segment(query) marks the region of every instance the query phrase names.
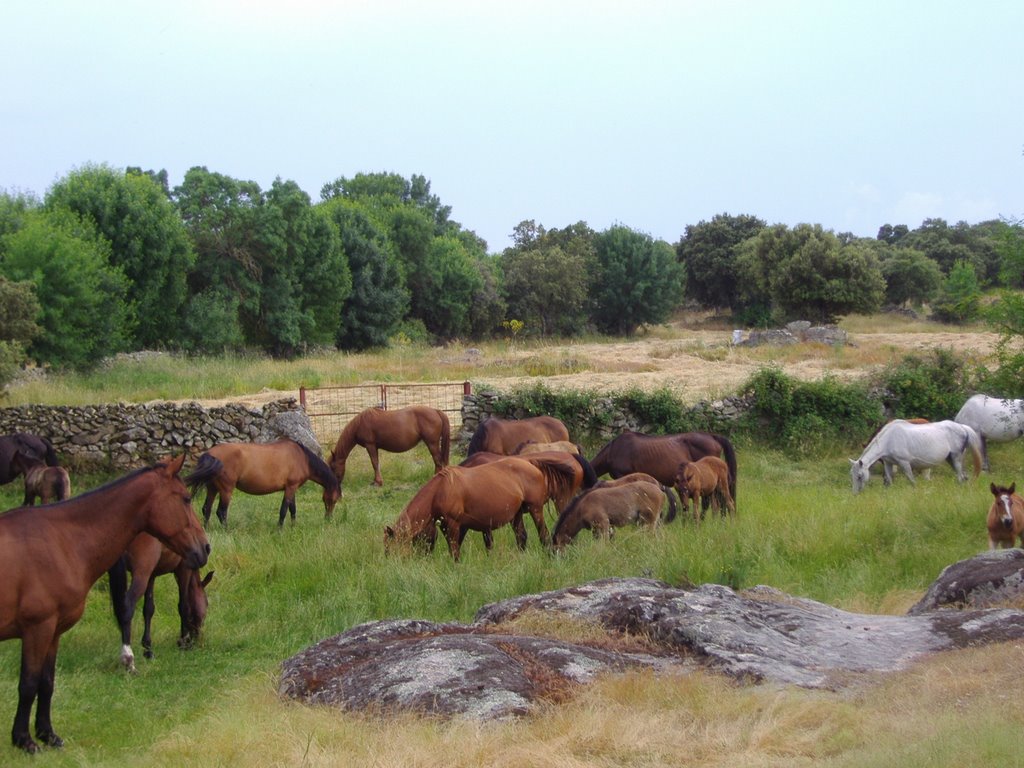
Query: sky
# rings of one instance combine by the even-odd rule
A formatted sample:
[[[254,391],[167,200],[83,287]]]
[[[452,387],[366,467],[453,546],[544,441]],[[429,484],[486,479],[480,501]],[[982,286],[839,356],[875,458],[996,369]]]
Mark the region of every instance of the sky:
[[[584,221],[597,231],[621,224],[675,244],[689,226],[723,213],[755,215],[770,224],[815,223],[834,231],[874,238],[882,224],[918,226],[927,218],[969,222],[1024,217],[1024,2],[1013,1],[877,0],[503,0],[335,0],[88,0],[4,0],[0,8],[0,190],[44,197],[51,184],[88,163],[168,171],[172,187],[195,165],[268,188],[277,177],[296,182],[317,203],[324,183],[366,171],[424,175],[455,221],[487,240],[490,253],[509,247],[515,226],[528,218],[551,230]]]

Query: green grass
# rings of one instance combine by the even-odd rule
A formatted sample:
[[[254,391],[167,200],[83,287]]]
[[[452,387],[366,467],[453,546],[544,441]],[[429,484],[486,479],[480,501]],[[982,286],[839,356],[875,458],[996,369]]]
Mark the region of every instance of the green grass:
[[[743,688],[708,674],[689,682],[650,680],[640,689],[613,680],[560,712],[511,724],[477,726],[400,718],[389,723],[305,707],[276,699],[276,678],[281,661],[311,644],[365,621],[399,617],[468,622],[485,603],[610,576],[652,576],[674,584],[717,582],[740,588],[763,584],[847,609],[869,612],[904,612],[946,565],[985,549],[984,516],[991,499],[987,475],[959,486],[944,467],[912,488],[902,477],[887,489],[876,476],[861,495],[852,495],[845,455],[797,462],[774,452],[740,450],[739,517],[734,520],[709,519],[698,527],[684,517],[656,531],[621,529],[610,542],[583,535],[559,557],[541,549],[531,523],[529,549],[519,553],[508,529],[497,532],[494,550],[488,556],[478,535],[468,536],[459,565],[451,561],[442,543],[431,555],[384,557],[381,534],[432,470],[425,450],[383,456],[384,488],[375,488],[364,452],[352,454],[343,499],[332,520],[325,521],[317,485],[300,489],[297,524],[277,530],[278,496],[234,495],[227,531],[211,525],[210,613],[201,646],[189,653],[177,650],[176,590],[170,577],[158,580],[153,660],[138,659],[139,674],[129,677],[117,667],[119,644],[103,580],[91,593],[83,620],[63,637],[58,669],[54,725],[68,743],[62,751],[47,750],[32,763],[58,766],[291,764],[432,765],[470,733],[478,748],[451,757],[453,765],[493,765],[526,732],[544,734],[544,759],[514,751],[507,764],[559,764],[555,758],[583,760],[577,764],[624,764],[630,745],[611,736],[584,760],[572,720],[596,725],[618,708],[648,711],[659,717],[692,716],[693,696],[722,703],[701,716],[728,733],[767,717],[797,743],[796,757],[838,765],[959,765],[1014,765],[1020,742],[1001,736],[1000,721],[1018,733],[1024,720],[1022,699],[946,708],[903,724],[913,730],[941,715],[943,731],[925,744],[909,746],[888,732],[884,714],[903,693],[880,687],[855,708],[843,694],[789,691],[780,705],[769,687]],[[20,643],[0,644],[0,723],[13,719]],[[1015,444],[993,448],[994,480],[1024,478],[1024,446]],[[777,764],[779,746],[747,744],[733,764]],[[647,765],[674,764],[661,744],[651,743]],[[2,509],[20,502],[17,484],[0,487]],[[3,764],[29,764],[9,747],[0,746]],[[76,489],[94,487],[102,478],[76,478]],[[960,737],[984,749],[967,755]],[[135,632],[138,657],[142,618],[138,615]],[[993,739],[978,745],[978,727]]]

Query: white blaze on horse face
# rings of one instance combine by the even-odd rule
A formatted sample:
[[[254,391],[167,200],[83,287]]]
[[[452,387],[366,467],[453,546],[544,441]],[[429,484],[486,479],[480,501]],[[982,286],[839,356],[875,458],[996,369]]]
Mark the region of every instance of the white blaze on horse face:
[[[1011,527],[1013,523],[1011,500],[1009,494],[1001,494],[999,499],[1003,507],[1003,514],[1001,518],[1001,523],[1007,527]]]

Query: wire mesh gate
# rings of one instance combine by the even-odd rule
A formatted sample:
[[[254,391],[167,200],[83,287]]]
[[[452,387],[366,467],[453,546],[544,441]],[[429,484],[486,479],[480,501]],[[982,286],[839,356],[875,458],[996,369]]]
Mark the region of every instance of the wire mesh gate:
[[[428,405],[444,412],[448,415],[452,428],[452,434],[456,434],[462,423],[462,397],[471,393],[471,385],[469,381],[458,382],[381,384],[307,388],[299,387],[300,403],[307,415],[319,443],[328,450],[334,446],[341,431],[351,418],[367,408],[376,407],[392,410],[412,405]]]

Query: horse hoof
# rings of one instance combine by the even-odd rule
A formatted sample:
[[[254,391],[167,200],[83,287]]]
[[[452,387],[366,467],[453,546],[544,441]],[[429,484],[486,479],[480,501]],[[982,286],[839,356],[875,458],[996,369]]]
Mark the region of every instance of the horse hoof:
[[[36,754],[39,750],[39,746],[30,737],[26,736],[13,739],[13,745],[17,748],[21,749],[30,754]]]
[[[48,746],[54,748],[62,748],[64,745],[64,741],[56,734],[51,732],[49,735],[37,734],[38,738]]]

